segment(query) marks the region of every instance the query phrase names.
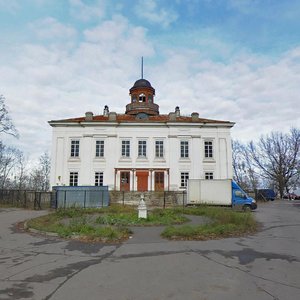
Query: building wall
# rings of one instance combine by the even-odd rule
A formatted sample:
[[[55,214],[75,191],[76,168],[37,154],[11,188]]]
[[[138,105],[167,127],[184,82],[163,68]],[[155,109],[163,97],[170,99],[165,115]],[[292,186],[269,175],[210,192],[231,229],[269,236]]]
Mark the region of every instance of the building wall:
[[[51,177],[51,185],[69,185],[69,172],[78,172],[78,185],[94,185],[94,172],[99,171],[104,173],[104,185],[108,185],[110,189],[120,189],[120,181],[119,172],[115,177],[115,168],[141,168],[145,169],[160,168],[169,169],[169,183],[167,172],[165,174],[165,189],[175,190],[180,189],[180,172],[189,172],[189,178],[199,179],[204,177],[206,172],[213,172],[215,179],[232,179],[231,139],[229,127],[208,126],[188,123],[184,124],[168,123],[156,124],[142,123],[100,123],[94,126],[81,126],[77,124],[73,126],[53,126],[53,133]],[[130,158],[121,158],[121,146],[123,138],[131,141],[131,153]],[[80,141],[80,150],[78,158],[70,158],[71,139],[76,139]],[[155,143],[157,139],[164,140],[164,158],[155,158]],[[138,158],[138,143],[139,139],[147,141],[147,158]],[[204,159],[204,144],[206,140],[213,142],[213,159]],[[180,140],[185,140],[189,142],[189,158],[180,158]],[[104,139],[104,158],[95,158],[96,140]],[[149,177],[148,187],[154,189],[154,179]],[[136,177],[132,187],[136,190]]]

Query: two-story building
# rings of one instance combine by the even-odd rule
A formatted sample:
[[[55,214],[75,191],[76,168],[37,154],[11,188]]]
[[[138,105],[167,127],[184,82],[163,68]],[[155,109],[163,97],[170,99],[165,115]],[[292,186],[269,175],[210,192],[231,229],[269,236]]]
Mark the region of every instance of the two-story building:
[[[185,190],[188,178],[219,179],[232,179],[232,155],[230,130],[235,123],[227,121],[221,121],[201,118],[198,113],[194,112],[189,116],[182,116],[178,106],[168,114],[159,114],[159,105],[154,102],[155,90],[146,79],[138,79],[130,90],[130,103],[126,105],[125,113],[110,112],[109,107],[105,105],[102,115],[95,115],[91,112],[86,112],[84,117],[50,121],[49,123],[53,128],[51,175],[51,185],[90,186],[108,185],[110,190],[138,191]]]

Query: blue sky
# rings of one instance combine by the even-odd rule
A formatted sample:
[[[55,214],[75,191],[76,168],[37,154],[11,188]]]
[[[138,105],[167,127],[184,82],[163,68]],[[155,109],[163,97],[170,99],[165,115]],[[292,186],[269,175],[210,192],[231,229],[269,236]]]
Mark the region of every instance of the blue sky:
[[[102,112],[104,105],[109,104],[110,110],[123,114],[125,105],[129,102],[128,90],[140,75],[140,57],[144,56],[145,76],[156,89],[156,101],[160,106],[161,114],[173,111],[176,105],[180,106],[182,113],[187,115],[198,110],[200,117],[236,121],[232,136],[243,141],[254,139],[273,130],[287,131],[292,126],[299,127],[300,85],[300,2],[295,0],[126,0],[122,1],[104,0],[0,0],[0,94],[4,95],[14,122],[20,133],[20,140],[2,136],[5,141],[20,147],[31,160],[51,147],[51,129],[47,123],[48,120],[80,116],[90,110],[97,114]]]

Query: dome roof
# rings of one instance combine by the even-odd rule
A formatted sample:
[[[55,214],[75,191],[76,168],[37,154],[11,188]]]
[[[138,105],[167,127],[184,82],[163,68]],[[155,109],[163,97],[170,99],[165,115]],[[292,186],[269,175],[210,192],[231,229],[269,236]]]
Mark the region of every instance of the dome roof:
[[[133,88],[148,87],[152,88],[151,84],[148,80],[144,79],[140,79],[138,80],[134,83],[134,84]]]

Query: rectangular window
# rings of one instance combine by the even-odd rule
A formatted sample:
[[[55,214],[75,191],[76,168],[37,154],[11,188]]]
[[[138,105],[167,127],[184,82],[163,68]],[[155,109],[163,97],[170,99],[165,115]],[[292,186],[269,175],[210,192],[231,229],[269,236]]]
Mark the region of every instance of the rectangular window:
[[[124,157],[130,157],[130,141],[128,140],[123,140],[122,142],[122,146],[121,155]]]
[[[71,143],[71,157],[79,157],[79,140],[72,140]]]
[[[103,172],[95,172],[95,186],[103,186]]]
[[[204,142],[205,148],[205,158],[213,158],[213,142],[211,141],[206,141]]]
[[[205,175],[205,179],[208,180],[213,180],[214,179],[213,176],[213,172],[206,172]]]
[[[96,142],[96,157],[104,157],[104,142],[103,140],[99,141],[101,140],[97,141]]]
[[[180,157],[183,158],[188,158],[189,156],[189,145],[188,141],[181,141],[180,144]]]
[[[141,157],[146,157],[146,141],[138,141],[138,156]]]
[[[156,141],[155,144],[155,157],[160,158],[164,157],[164,142],[162,141]]]
[[[70,172],[70,178],[69,185],[72,186],[78,186],[78,172]]]
[[[189,173],[187,172],[182,172],[181,175],[181,185],[179,185],[183,188],[186,188],[187,186],[187,182],[189,178]]]

